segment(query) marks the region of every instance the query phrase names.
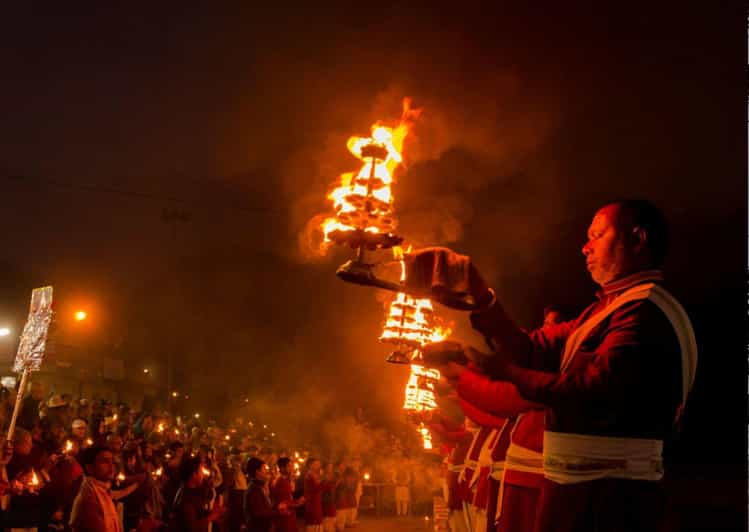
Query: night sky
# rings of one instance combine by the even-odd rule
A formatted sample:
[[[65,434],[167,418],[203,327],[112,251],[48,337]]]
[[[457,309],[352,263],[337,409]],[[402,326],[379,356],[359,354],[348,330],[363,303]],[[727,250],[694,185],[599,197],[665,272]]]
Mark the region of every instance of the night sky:
[[[456,4],[443,9],[410,3],[400,5],[343,3],[326,7],[253,8],[164,7],[155,2],[143,11],[62,4],[43,7],[5,7],[0,34],[2,123],[0,143],[0,312],[17,327],[24,322],[31,287],[53,283],[61,313],[83,305],[93,313],[87,331],[62,331],[102,351],[123,357],[130,369],[149,365],[160,379],[167,350],[179,352],[177,384],[216,411],[230,396],[248,395],[259,408],[273,403],[310,420],[360,404],[382,421],[398,416],[406,370],[382,362],[389,349],[377,342],[388,295],[338,281],[333,272],[352,252],[338,248],[320,258],[307,244],[307,222],[329,208],[324,196],[339,173],[359,167],[344,145],[348,136],[367,134],[373,121],[398,119],[404,95],[424,111],[405,147],[406,168],[394,190],[401,234],[415,245],[446,245],[472,256],[521,326],[539,326],[544,306],[556,302],[579,312],[595,293],[580,252],[592,213],[604,202],[621,197],[645,197],[660,205],[672,224],[673,248],[666,265],[668,284],[692,316],[701,350],[697,383],[679,454],[683,461],[744,463],[746,396],[746,214],[745,13],[726,1],[655,8],[649,4],[537,7]],[[715,427],[716,411],[735,416],[716,442],[705,435]],[[173,226],[162,220],[165,208],[188,215]],[[450,315],[459,336],[465,332],[465,315]]]

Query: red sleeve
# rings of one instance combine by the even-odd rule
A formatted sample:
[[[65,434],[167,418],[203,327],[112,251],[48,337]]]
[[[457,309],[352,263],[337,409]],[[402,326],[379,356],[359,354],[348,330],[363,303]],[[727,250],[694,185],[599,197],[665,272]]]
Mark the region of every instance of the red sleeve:
[[[470,314],[470,320],[473,328],[492,341],[496,350],[510,354],[516,363],[522,366],[538,369],[558,368],[561,355],[566,339],[573,329],[575,321],[566,322],[559,324],[545,326],[530,333],[526,333],[518,327],[505,311],[501,304],[497,302],[488,309]]]
[[[525,411],[543,408],[542,405],[525,400],[513,384],[505,381],[494,381],[467,368],[461,374],[456,389],[461,399],[466,401],[489,414],[505,417],[511,417]]]
[[[313,496],[322,492],[322,482],[319,481],[310,476],[305,477],[304,492],[305,497]]]
[[[284,478],[279,478],[274,484],[271,488],[271,498],[274,505],[278,505],[279,502],[292,499],[291,494],[290,484],[288,480]]]
[[[267,499],[260,489],[253,489],[249,498],[249,505],[251,516],[255,517],[264,518],[274,517],[280,515],[279,511],[273,509],[269,504]]]
[[[466,416],[479,425],[483,427],[499,428],[499,427],[503,426],[506,420],[502,418],[488,414],[465,400],[461,399],[460,402]]]
[[[428,428],[433,432],[438,435],[444,440],[450,442],[458,442],[468,437],[469,433],[465,429],[461,428],[461,430],[453,431],[448,430],[443,423],[433,423],[427,423]]]
[[[604,330],[596,335],[603,339],[593,350],[586,350],[585,345],[573,355],[572,364],[562,373],[555,373],[536,371],[509,364],[506,377],[516,385],[521,394],[528,399],[551,406],[573,406],[580,403],[606,405],[621,404],[627,400],[629,394],[638,393],[638,381],[643,381],[645,376],[660,371],[664,361],[662,341],[675,336],[673,328],[657,307],[646,300],[626,304],[612,314]]]

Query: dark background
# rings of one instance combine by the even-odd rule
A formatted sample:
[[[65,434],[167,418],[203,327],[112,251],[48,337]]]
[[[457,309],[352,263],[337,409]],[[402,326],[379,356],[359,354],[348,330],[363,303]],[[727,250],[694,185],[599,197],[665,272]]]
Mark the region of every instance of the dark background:
[[[669,456],[680,482],[685,521],[698,528],[698,510],[744,526],[746,502],[746,108],[746,15],[740,3],[607,3],[521,7],[507,3],[420,5],[409,2],[266,8],[150,5],[146,11],[63,4],[7,6],[0,24],[0,229],[0,316],[17,330],[24,321],[31,287],[54,284],[62,334],[71,343],[123,358],[130,369],[148,366],[162,383],[167,352],[179,353],[174,385],[191,392],[195,403],[217,415],[242,395],[289,433],[356,406],[363,406],[375,423],[387,423],[398,417],[405,373],[381,361],[388,349],[377,342],[388,295],[341,283],[332,273],[351,253],[339,248],[321,257],[309,243],[309,221],[329,208],[324,195],[339,173],[358,167],[344,147],[348,136],[367,133],[374,120],[397,120],[404,95],[424,110],[405,147],[406,167],[395,190],[401,233],[416,245],[442,244],[471,255],[522,326],[538,326],[544,305],[558,303],[580,311],[594,296],[580,250],[595,207],[618,197],[646,197],[659,205],[672,223],[673,250],[666,264],[668,284],[692,316],[700,349],[697,380],[681,436]],[[68,316],[76,308],[88,308],[91,318],[76,329]],[[185,215],[185,221],[164,222],[165,209]],[[465,329],[464,316],[452,316],[458,336]]]

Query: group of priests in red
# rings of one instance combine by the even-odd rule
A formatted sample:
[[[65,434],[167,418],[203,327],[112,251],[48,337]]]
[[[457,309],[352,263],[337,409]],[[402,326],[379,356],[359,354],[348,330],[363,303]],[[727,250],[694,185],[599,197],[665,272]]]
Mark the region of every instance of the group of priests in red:
[[[668,247],[668,231],[664,215],[646,200],[625,200],[605,205],[595,213],[582,252],[593,281],[600,287],[595,301],[574,320],[547,324],[529,333],[516,326],[469,258],[445,248],[426,248],[406,257],[407,287],[415,293],[427,293],[447,306],[469,295],[473,308],[469,321],[491,347],[483,352],[450,340],[424,346],[424,363],[439,369],[450,386],[450,394],[442,393],[461,408],[463,416],[450,416],[438,410],[431,416],[430,429],[449,448],[448,467],[449,526],[455,532],[579,532],[658,531],[663,525],[667,500],[663,485],[663,444],[675,431],[694,381],[697,362],[697,348],[690,320],[681,305],[663,286],[662,266]]]

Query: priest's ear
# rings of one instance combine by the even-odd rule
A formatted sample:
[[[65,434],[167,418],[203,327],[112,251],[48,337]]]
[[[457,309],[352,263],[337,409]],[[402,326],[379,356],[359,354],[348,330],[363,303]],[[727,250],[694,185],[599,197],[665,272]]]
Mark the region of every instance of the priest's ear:
[[[639,226],[635,226],[631,231],[630,238],[634,249],[638,254],[647,251],[649,252],[649,242],[648,233],[646,229]]]

